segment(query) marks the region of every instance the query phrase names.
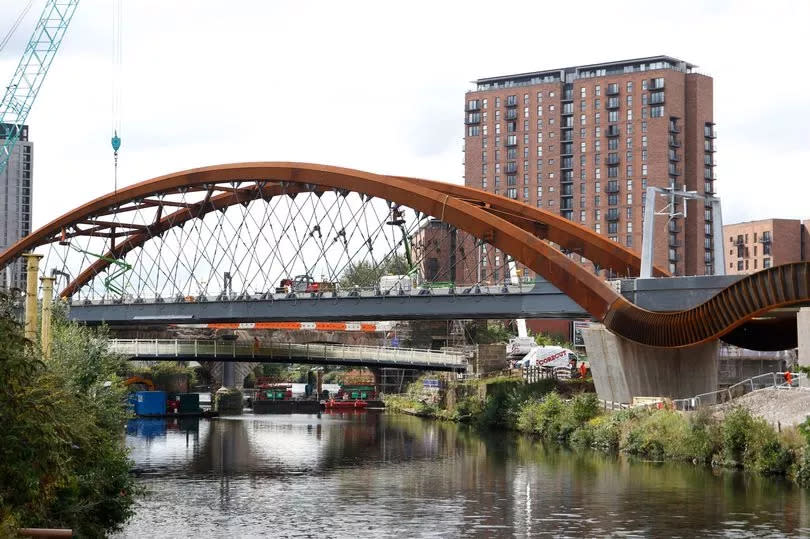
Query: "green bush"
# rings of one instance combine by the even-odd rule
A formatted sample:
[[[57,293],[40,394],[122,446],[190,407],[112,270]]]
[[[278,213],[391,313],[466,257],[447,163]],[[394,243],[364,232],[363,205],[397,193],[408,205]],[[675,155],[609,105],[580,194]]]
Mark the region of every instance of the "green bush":
[[[778,438],[777,434],[762,418],[754,418],[751,423],[751,427],[746,434],[746,445],[743,457],[744,468],[768,475],[785,475],[793,463],[794,458],[791,451],[782,445]]]
[[[593,429],[593,437],[592,446],[601,450],[611,452],[618,450],[620,442],[620,431],[618,422],[614,417],[606,416],[601,416],[590,421],[588,426]]]
[[[802,423],[798,425],[797,429],[800,434],[804,437],[806,444],[810,445],[810,416],[808,416]],[[810,367],[806,367],[804,368],[810,369]]]
[[[721,449],[721,441],[719,428],[708,410],[704,409],[693,413],[689,415],[689,426],[683,444],[683,455],[687,460],[691,460],[696,463],[710,463],[712,458]]]
[[[569,439],[569,443],[574,447],[583,448],[594,446],[596,443],[595,433],[596,429],[590,424],[584,424],[572,432]]]
[[[810,447],[806,446],[801,457],[797,462],[794,476],[794,480],[802,487],[810,487]]]
[[[722,436],[722,453],[725,464],[729,466],[742,466],[747,444],[748,433],[753,427],[754,421],[749,411],[741,407],[735,407],[726,414],[721,428]]]
[[[454,411],[454,415],[453,419],[458,420],[467,420],[481,413],[482,411],[482,404],[479,398],[474,395],[470,395],[461,399],[456,403],[456,407]]]
[[[69,322],[58,309],[53,320],[53,357],[46,363],[42,361],[37,344],[24,340],[20,326],[0,312],[0,531],[5,534],[16,526],[72,528],[78,536],[102,536],[120,527],[132,513],[134,498],[138,491],[129,470],[131,465],[122,442],[123,423],[127,416],[125,405],[126,390],[119,375],[124,369],[122,359],[107,352],[106,334]]]

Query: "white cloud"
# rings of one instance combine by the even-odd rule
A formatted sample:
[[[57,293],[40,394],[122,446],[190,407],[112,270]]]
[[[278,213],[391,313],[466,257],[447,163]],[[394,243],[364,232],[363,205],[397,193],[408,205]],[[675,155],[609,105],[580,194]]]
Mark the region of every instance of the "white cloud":
[[[715,118],[720,134],[718,191],[724,200],[726,222],[775,216],[807,216],[807,173],[809,108],[806,93],[810,75],[799,60],[810,44],[806,29],[810,6],[807,2],[682,2],[678,4],[634,1],[561,3],[519,2],[309,2],[137,0],[125,3],[124,98],[122,181],[126,184],[183,168],[244,160],[294,160],[331,163],[379,172],[462,182],[462,108],[469,81],[479,77],[666,53],[701,65],[715,79]],[[111,112],[111,1],[83,0],[28,122],[35,145],[35,226],[112,189]],[[0,77],[10,77],[37,15],[35,8],[0,58]],[[0,21],[12,21],[23,2],[2,2]]]

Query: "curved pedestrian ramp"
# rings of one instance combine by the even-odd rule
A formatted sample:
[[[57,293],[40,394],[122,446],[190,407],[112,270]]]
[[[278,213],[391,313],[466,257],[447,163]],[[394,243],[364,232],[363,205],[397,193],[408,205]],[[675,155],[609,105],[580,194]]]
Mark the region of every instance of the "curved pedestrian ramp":
[[[109,346],[111,351],[122,355],[131,360],[146,361],[178,361],[182,360],[267,363],[293,363],[401,368],[443,371],[464,371],[467,367],[465,356],[460,352],[388,347],[356,346],[337,344],[310,343],[306,344],[290,343],[255,343],[234,341],[157,339],[112,339]]]

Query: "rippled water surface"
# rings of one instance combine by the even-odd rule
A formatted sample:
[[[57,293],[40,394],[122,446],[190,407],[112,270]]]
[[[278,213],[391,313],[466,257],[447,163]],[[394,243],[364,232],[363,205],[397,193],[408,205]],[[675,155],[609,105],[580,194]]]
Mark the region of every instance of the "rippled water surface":
[[[549,448],[520,436],[502,433],[482,434],[460,425],[367,411],[359,414],[254,416],[200,420],[133,420],[126,435],[141,483],[147,490],[121,537],[209,537],[312,536],[323,537],[574,536],[721,537],[810,536],[810,505],[805,491],[786,483],[737,473],[716,472],[687,465],[634,462],[590,452],[578,453]]]

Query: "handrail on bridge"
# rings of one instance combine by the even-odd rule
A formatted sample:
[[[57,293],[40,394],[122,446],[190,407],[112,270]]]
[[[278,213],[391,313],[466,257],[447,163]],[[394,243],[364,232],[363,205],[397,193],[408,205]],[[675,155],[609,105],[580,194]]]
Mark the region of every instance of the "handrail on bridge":
[[[463,352],[377,346],[348,345],[339,343],[278,343],[260,344],[232,341],[229,345],[215,340],[185,339],[110,339],[110,346],[113,351],[134,356],[177,357],[186,356],[197,357],[248,357],[252,359],[271,358],[282,358],[291,359],[301,357],[324,360],[337,359],[344,361],[355,359],[373,361],[378,363],[409,360],[413,364],[445,364],[464,365],[465,356]]]

